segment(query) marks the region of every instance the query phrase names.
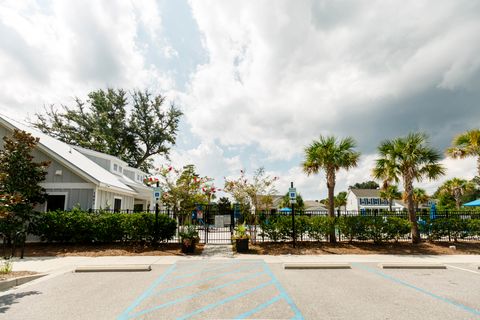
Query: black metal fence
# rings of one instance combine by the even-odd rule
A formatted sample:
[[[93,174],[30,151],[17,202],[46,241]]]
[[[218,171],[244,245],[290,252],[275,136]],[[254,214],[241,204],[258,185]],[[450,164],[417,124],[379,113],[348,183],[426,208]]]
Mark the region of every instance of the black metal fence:
[[[312,226],[313,218],[318,217],[329,217],[328,212],[323,210],[294,211],[295,223],[295,229],[292,225],[292,214],[275,211],[259,211],[254,214],[250,213],[246,215],[230,210],[220,210],[215,206],[201,206],[200,208],[187,212],[175,212],[170,209],[159,209],[159,214],[166,215],[177,221],[177,233],[169,242],[179,242],[179,233],[185,225],[194,224],[198,232],[201,243],[230,243],[236,226],[245,221],[248,232],[253,242],[266,242],[289,241],[327,241],[326,226]],[[368,241],[382,239],[401,241],[411,240],[409,232],[398,230],[397,235],[394,231],[397,225],[388,223],[397,221],[388,218],[397,218],[402,221],[409,221],[409,215],[407,211],[384,211],[374,210],[344,211],[336,210],[332,226],[338,241],[344,241],[352,240],[359,241]],[[480,241],[480,210],[452,210],[444,211],[418,210],[416,214],[417,221],[422,239],[445,241],[463,240],[470,241]],[[350,218],[357,225],[357,235],[346,234],[340,220]],[[91,213],[110,212],[132,213],[132,210],[90,210]],[[155,210],[143,211],[154,215]],[[387,233],[393,233],[394,235],[388,238]],[[314,223],[327,223],[319,220]],[[387,231],[383,230],[385,226],[389,227]],[[362,226],[369,230],[361,230]],[[398,229],[402,227],[400,222]]]

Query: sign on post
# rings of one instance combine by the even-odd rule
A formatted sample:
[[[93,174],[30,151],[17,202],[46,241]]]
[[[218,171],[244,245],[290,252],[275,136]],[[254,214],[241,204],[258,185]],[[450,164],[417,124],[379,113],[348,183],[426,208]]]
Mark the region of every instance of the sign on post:
[[[159,199],[161,196],[161,188],[159,187],[154,187],[153,190],[153,196],[156,200],[160,200]]]
[[[289,188],[289,194],[290,204],[295,204],[296,202],[296,188]]]

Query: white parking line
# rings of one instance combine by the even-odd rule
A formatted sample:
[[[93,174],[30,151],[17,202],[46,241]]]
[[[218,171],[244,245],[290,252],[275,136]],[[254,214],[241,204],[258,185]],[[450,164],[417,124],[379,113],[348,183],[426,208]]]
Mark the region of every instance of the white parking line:
[[[472,270],[459,267],[451,265],[446,265],[448,268],[452,268],[461,270],[472,273],[479,274],[480,274],[480,272]]]

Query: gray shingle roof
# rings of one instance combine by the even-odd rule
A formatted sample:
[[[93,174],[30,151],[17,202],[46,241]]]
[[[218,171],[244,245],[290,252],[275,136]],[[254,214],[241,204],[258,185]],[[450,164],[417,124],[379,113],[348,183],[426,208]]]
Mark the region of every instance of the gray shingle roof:
[[[349,190],[358,197],[380,197],[380,190],[378,189],[353,189],[353,188]]]

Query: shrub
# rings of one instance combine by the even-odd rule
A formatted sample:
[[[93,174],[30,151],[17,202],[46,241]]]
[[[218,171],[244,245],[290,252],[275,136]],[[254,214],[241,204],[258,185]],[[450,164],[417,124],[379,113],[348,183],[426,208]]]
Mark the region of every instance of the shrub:
[[[411,222],[406,219],[398,217],[387,217],[385,224],[383,228],[383,232],[385,233],[385,240],[395,239],[396,242],[398,239],[407,236],[411,231]]]
[[[111,243],[117,241],[125,241],[125,235],[124,228],[122,224],[122,220],[125,219],[124,214],[108,212],[101,212],[96,218],[96,222],[94,226],[96,239],[98,242],[107,243]]]
[[[155,225],[155,215],[147,213],[118,213],[104,212],[93,214],[75,209],[71,211],[57,211],[40,213],[38,218],[31,226],[31,233],[39,236],[42,240],[50,242],[62,242],[85,243],[96,241],[106,243],[120,241],[151,241],[154,239]],[[158,222],[159,240],[164,241],[170,239],[175,235],[176,229],[176,221],[165,215],[159,215]]]
[[[337,220],[337,224],[339,228],[342,235],[349,239],[349,242],[351,242],[355,239],[362,240],[367,240],[368,238],[366,230],[367,230],[367,221],[366,217],[360,216],[342,216]]]
[[[72,230],[70,230],[71,225],[67,223],[68,219],[68,212],[60,211],[53,211],[40,214],[35,221],[31,226],[31,233],[40,236],[41,240],[49,242],[68,242],[71,240]]]
[[[287,240],[292,239],[292,231],[293,233],[292,226],[292,217],[290,216],[282,215],[276,218],[275,224],[279,234],[281,240]]]
[[[335,230],[335,222],[336,222],[335,218],[330,217],[326,216],[315,216],[310,219],[310,223],[309,236],[318,241],[322,241],[326,238],[328,234]]]
[[[307,216],[303,215],[299,216],[295,216],[295,227],[296,235],[297,239],[303,240],[304,236],[306,236],[309,231],[310,231],[311,227],[311,218]]]
[[[281,239],[281,235],[279,230],[278,229],[277,221],[277,217],[272,217],[264,219],[260,223],[261,231],[259,235],[264,238],[267,237],[272,241],[277,242]]]
[[[469,231],[469,224],[468,220],[465,220],[458,217],[452,217],[448,218],[438,218],[431,221],[430,228],[430,240],[436,240],[449,235],[456,241],[460,238],[468,237]]]
[[[384,234],[385,234],[384,230],[385,226],[385,221],[387,220],[386,216],[385,218],[381,216],[371,216],[369,217],[364,217],[366,225],[366,230],[365,230],[367,238],[372,240],[376,243],[381,243],[385,238]]]
[[[171,239],[175,236],[177,225],[176,221],[166,215],[162,214],[160,214],[159,216],[158,214],[158,219],[159,241],[166,241]]]
[[[480,236],[480,219],[470,219],[468,223],[468,229],[470,234],[473,235]]]

